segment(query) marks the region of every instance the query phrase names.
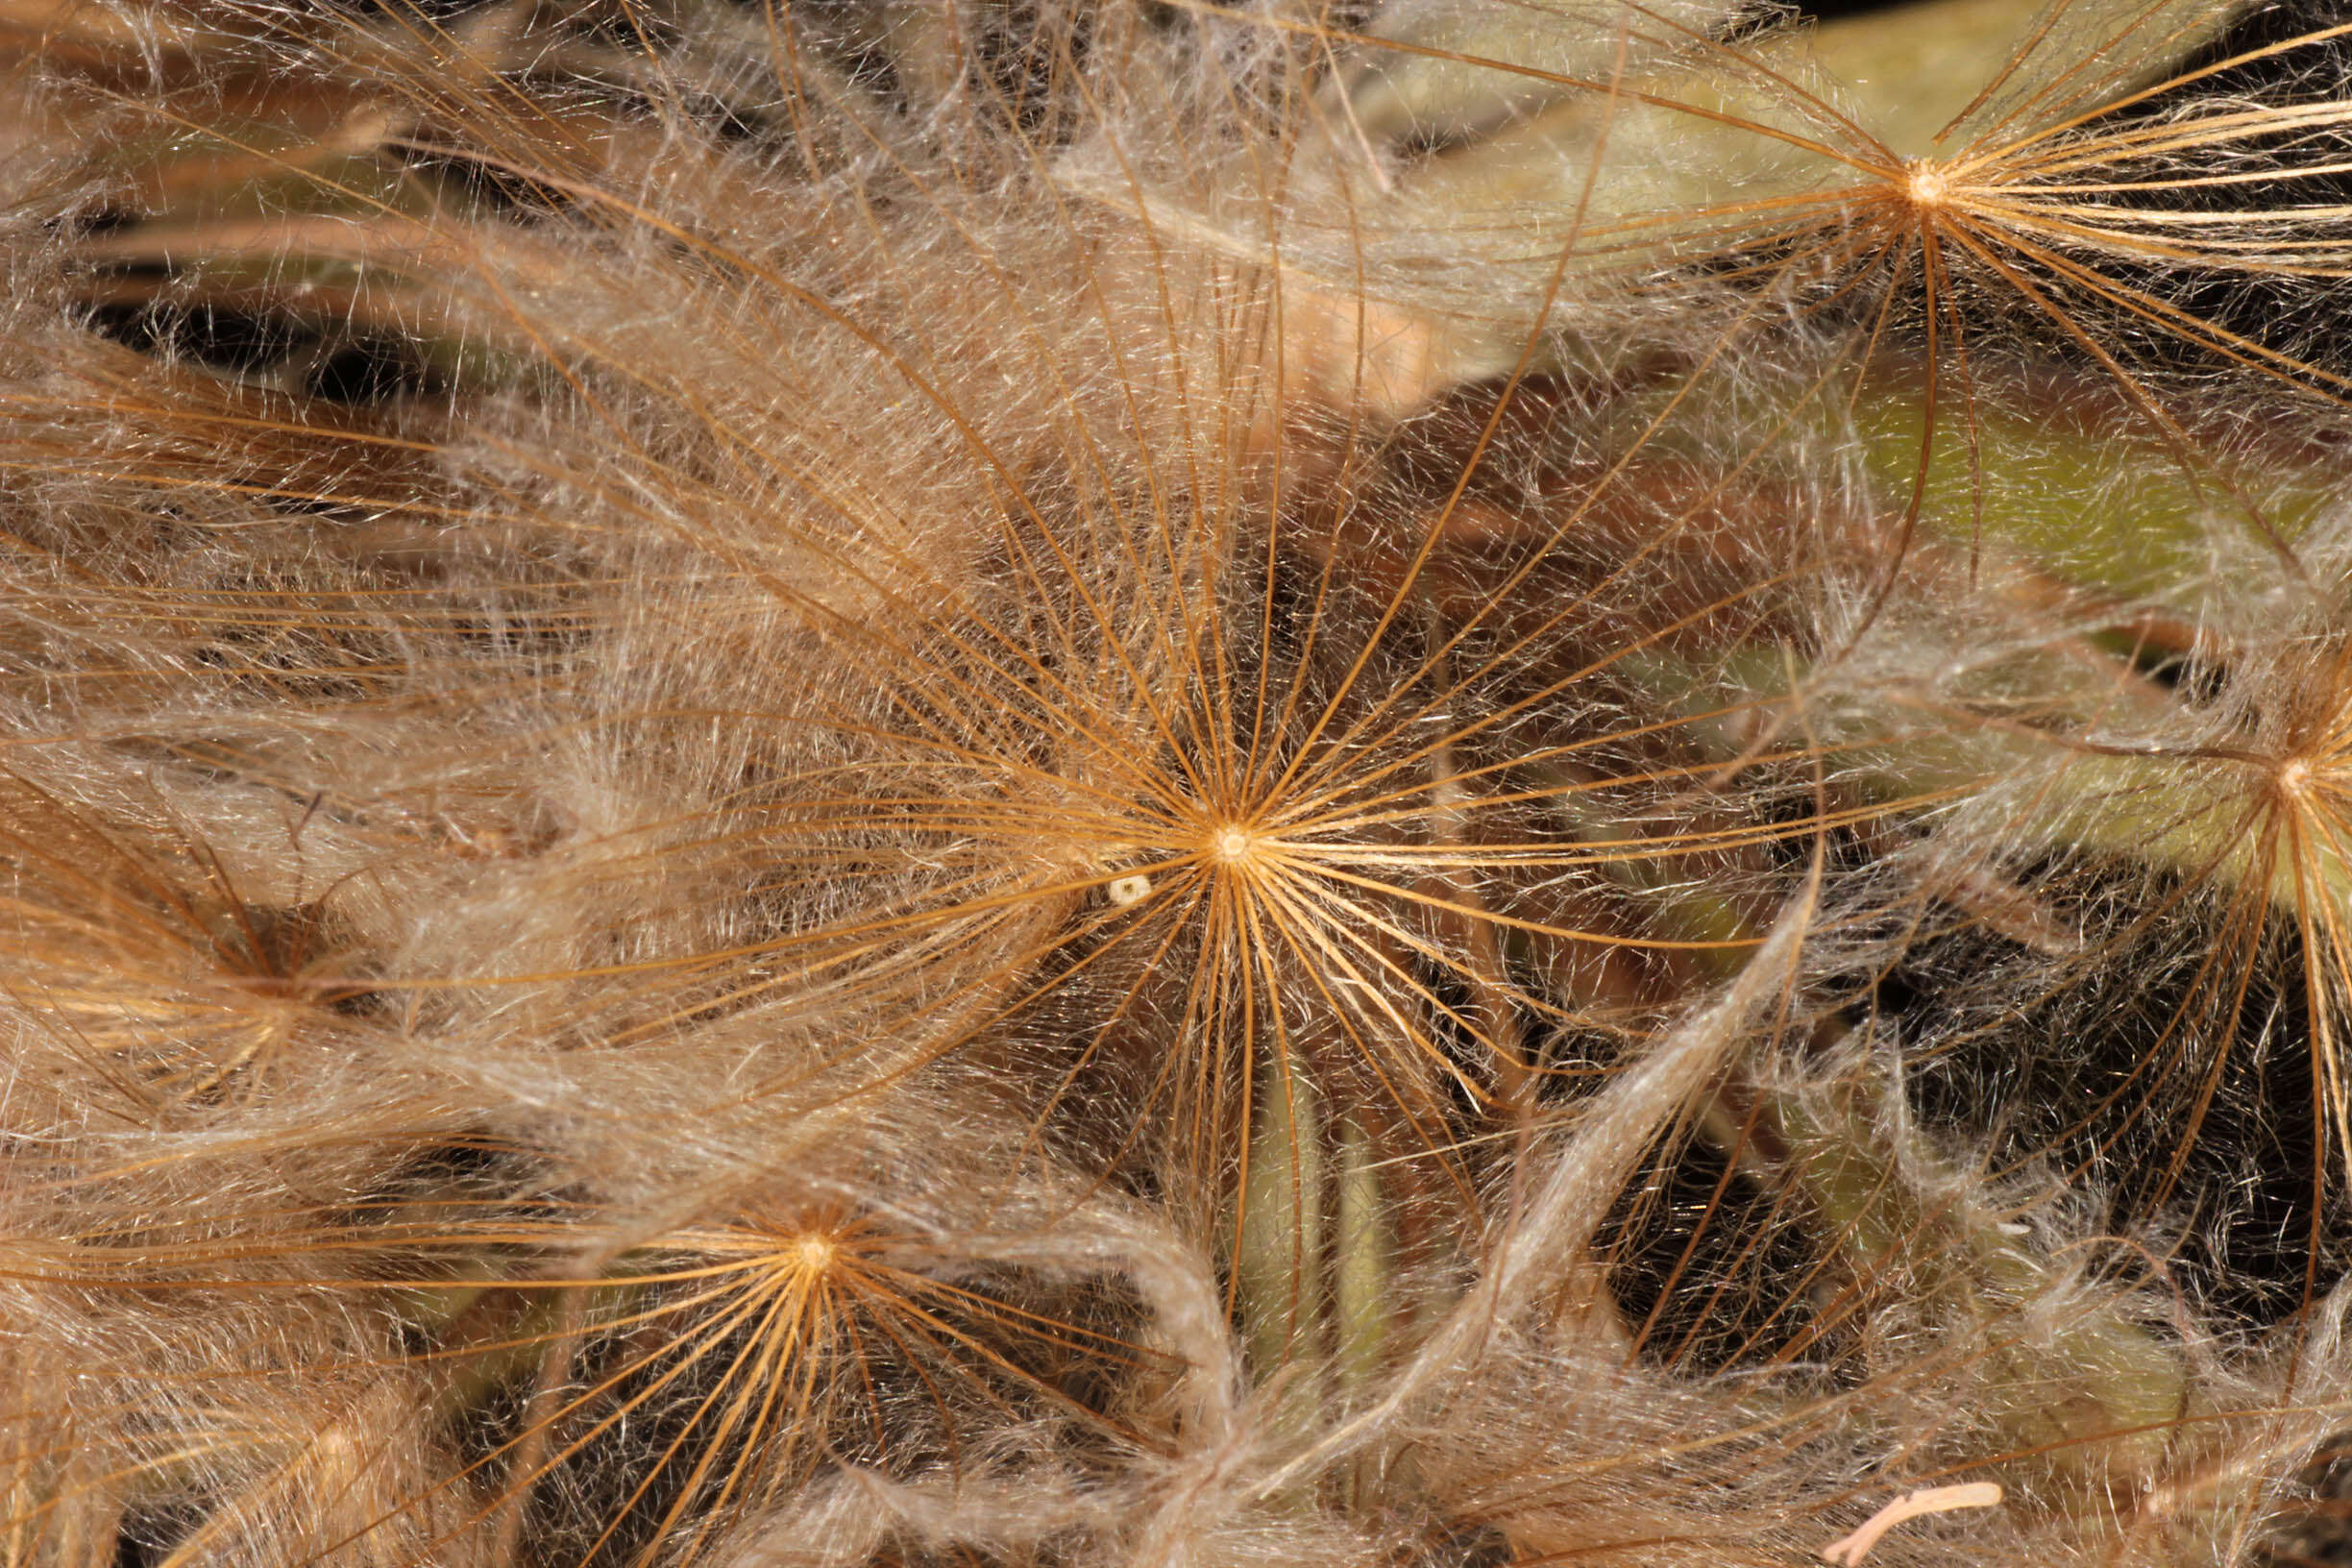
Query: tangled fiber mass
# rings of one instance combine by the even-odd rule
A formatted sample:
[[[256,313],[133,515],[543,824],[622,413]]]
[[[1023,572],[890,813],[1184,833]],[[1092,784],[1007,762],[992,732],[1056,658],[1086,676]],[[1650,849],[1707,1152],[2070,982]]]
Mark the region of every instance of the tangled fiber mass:
[[[1829,21],[1719,0],[0,0],[0,1563],[9,1568],[866,1568],[870,1565],[2298,1564],[2344,1561],[2352,1231],[2352,12],[2308,0],[1961,0]]]

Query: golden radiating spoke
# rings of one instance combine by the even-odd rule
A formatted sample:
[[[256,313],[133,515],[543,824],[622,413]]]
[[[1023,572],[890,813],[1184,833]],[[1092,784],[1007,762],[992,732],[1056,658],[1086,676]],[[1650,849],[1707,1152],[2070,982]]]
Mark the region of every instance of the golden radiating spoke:
[[[2352,275],[2352,105],[2319,80],[2348,27],[2210,58],[2228,19],[2180,0],[2060,6],[1931,146],[1807,62],[1803,33],[1686,4],[1460,7],[491,5],[461,13],[250,6],[83,16],[0,0],[0,31],[28,50],[11,388],[0,390],[0,688],[15,729],[0,821],[0,989],[12,1036],[0,1273],[27,1390],[0,1404],[0,1560],[349,1561],[356,1568],[705,1563],[759,1552],[1083,1557],[1742,1561],[1801,1555],[1885,1497],[1999,1465],[2017,1507],[1908,1527],[1878,1551],[1981,1528],[1989,1561],[2242,1539],[2332,1414],[2334,1364],[2196,1278],[2160,1301],[2197,1227],[2302,1226],[2315,1301],[2331,1197],[2217,1196],[2198,1144],[2260,1050],[2291,1059],[2346,1158],[2352,705],[2325,644],[2334,455],[2272,459],[2343,408],[2352,376],[2288,309]],[[2003,961],[1920,984],[1955,930]],[[2069,1060],[2080,1072],[2021,1109],[2001,1086]],[[233,362],[237,321],[305,335]],[[2171,532],[2142,548],[2143,483]]]
[[[1083,1424],[1116,1444],[1143,1439],[1064,1390],[1072,1367],[1150,1378],[1174,1370],[1168,1359],[1104,1327],[1057,1315],[1044,1295],[1028,1304],[996,1284],[959,1283],[953,1247],[837,1208],[783,1206],[640,1241],[600,1240],[594,1215],[551,1212],[544,1220],[450,1214],[274,1235],[267,1247],[200,1238],[88,1237],[6,1278],[54,1288],[271,1295],[333,1287],[398,1311],[469,1298],[481,1328],[422,1354],[347,1364],[354,1376],[426,1374],[478,1402],[501,1384],[521,1382],[517,1430],[408,1494],[386,1496],[325,1554],[389,1532],[428,1562],[520,1517],[565,1561],[595,1562],[625,1544],[631,1562],[698,1563],[738,1517],[845,1459],[900,1469],[963,1464],[962,1426],[1043,1416]],[[225,1393],[298,1376],[251,1358],[207,1374]],[[205,1437],[223,1457],[289,1446],[285,1433],[230,1432],[213,1423]],[[625,1462],[636,1480],[609,1497],[577,1489],[588,1469]],[[317,1277],[314,1265],[341,1254],[362,1268],[340,1281]],[[290,1476],[321,1460],[315,1444],[272,1470]],[[145,1469],[169,1469],[204,1449],[147,1457]],[[611,1262],[585,1269],[562,1257],[602,1250]],[[331,1363],[299,1369],[302,1378],[338,1371]]]

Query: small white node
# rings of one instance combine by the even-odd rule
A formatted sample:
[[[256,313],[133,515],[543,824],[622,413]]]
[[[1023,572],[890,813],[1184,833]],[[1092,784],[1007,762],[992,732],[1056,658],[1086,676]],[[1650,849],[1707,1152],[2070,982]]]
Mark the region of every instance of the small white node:
[[[1213,858],[1223,864],[1236,865],[1246,859],[1254,848],[1254,839],[1246,829],[1238,825],[1228,825],[1215,832],[1211,839],[1210,849]]]
[[[1152,892],[1150,877],[1140,874],[1118,877],[1108,884],[1106,891],[1113,904],[1124,907],[1139,902]]]
[[[2278,769],[2275,779],[2276,786],[2281,793],[2291,797],[2301,797],[2309,792],[2313,785],[2312,772],[2307,762],[2301,759],[2289,760]]]
[[[799,1237],[791,1249],[796,1268],[799,1272],[809,1275],[820,1275],[829,1270],[837,1257],[837,1247],[831,1239],[817,1234]]]
[[[1910,201],[1917,207],[1937,207],[1948,197],[1949,187],[1947,174],[1941,166],[1924,160],[1910,164],[1907,188]]]

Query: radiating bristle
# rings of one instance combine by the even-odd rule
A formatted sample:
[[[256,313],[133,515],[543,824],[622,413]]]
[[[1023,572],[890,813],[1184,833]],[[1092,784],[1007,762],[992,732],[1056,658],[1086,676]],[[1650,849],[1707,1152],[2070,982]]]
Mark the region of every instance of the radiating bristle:
[[[506,1568],[909,1564],[2301,1563],[2332,1553],[2329,1458],[2352,1420],[2342,1204],[2352,1171],[2352,689],[2342,284],[2352,274],[2352,16],[2302,0],[1959,0],[1820,23],[1715,0],[1207,5],[1188,0],[613,0],[590,5],[0,0],[0,1566]],[[1912,47],[1976,31],[1964,72]]]

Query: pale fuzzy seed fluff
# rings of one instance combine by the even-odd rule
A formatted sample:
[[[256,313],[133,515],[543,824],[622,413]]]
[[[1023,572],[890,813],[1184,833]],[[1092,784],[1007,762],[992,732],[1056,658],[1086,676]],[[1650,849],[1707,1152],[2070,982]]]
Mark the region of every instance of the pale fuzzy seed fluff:
[[[2327,1458],[2347,1415],[2341,1055],[2352,1005],[2352,730],[2340,356],[2321,327],[2252,327],[2244,300],[2318,310],[2342,273],[2340,48],[2312,7],[2058,7],[1932,163],[1874,139],[1874,99],[1777,11],[1714,4],[1066,4],[0,6],[7,299],[0,373],[0,1564],[180,1565],[1785,1564],[1807,1560],[1906,1491],[1990,1482],[2001,1501],[1905,1521],[1870,1549],[1883,1563],[2293,1563],[2328,1552]]]

